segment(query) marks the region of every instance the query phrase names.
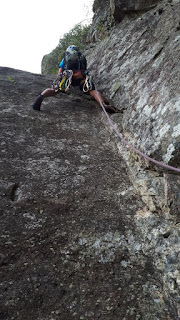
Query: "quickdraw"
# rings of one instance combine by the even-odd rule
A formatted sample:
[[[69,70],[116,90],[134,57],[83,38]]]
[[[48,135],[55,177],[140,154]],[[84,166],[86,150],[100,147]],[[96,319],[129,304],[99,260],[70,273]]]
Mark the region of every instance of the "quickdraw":
[[[70,87],[72,81],[73,71],[71,70],[67,70],[63,72],[63,78],[60,83],[59,87],[60,91],[62,91],[67,92]]]
[[[56,91],[54,92],[62,91],[67,92],[70,87],[72,81],[73,71],[71,70],[65,70],[63,73],[62,78],[54,80],[53,83],[53,89]]]
[[[92,80],[91,82],[92,77],[91,76],[87,74],[86,77],[83,87],[83,92],[87,93],[88,92],[92,90]]]

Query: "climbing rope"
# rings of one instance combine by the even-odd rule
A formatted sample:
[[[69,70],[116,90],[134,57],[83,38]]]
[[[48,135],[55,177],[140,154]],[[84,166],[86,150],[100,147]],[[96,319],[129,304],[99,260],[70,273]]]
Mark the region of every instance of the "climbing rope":
[[[124,144],[134,151],[136,153],[141,156],[147,160],[156,164],[157,165],[170,170],[180,173],[180,169],[174,167],[169,165],[167,165],[152,158],[148,156],[142,152],[137,149],[127,141],[126,141],[117,129],[116,127],[110,118],[105,109],[103,104],[99,98],[99,102],[107,118],[109,123],[112,128],[116,133]],[[97,89],[96,91],[98,95],[99,96]]]

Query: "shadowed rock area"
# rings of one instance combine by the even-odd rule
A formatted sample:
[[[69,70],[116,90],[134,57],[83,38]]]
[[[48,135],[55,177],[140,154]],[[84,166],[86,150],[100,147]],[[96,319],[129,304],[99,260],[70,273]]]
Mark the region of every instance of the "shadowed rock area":
[[[7,68],[0,68],[0,91],[1,95],[0,108],[1,133],[0,137],[1,151],[0,176],[1,222],[1,235],[0,268],[1,274],[0,297],[0,319],[5,320],[15,319],[40,320],[72,319],[163,320],[178,320],[178,278],[172,277],[171,290],[168,276],[163,279],[162,268],[156,265],[165,264],[169,273],[178,262],[170,254],[173,243],[175,255],[178,234],[165,223],[161,215],[157,213],[152,217],[151,212],[145,211],[129,180],[126,165],[115,147],[114,137],[107,130],[104,117],[100,108],[93,100],[72,88],[68,94],[62,94],[44,101],[41,113],[34,111],[31,106],[38,93],[51,84],[52,77],[37,75]],[[149,229],[143,228],[144,216],[148,222]],[[145,242],[143,236],[144,230],[148,234]],[[154,234],[150,233],[153,227]]]

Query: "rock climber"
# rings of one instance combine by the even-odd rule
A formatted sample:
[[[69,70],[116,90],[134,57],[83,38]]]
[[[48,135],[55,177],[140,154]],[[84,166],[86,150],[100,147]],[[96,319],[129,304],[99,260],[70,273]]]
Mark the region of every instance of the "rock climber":
[[[79,86],[80,90],[91,95],[98,103],[102,103],[106,111],[110,113],[114,113],[115,109],[111,106],[110,106],[105,103],[103,98],[99,91],[96,90],[91,78],[87,69],[87,62],[85,57],[78,49],[75,45],[71,45],[66,49],[64,60],[63,58],[59,65],[59,70],[56,78],[51,88],[45,89],[36,99],[33,105],[34,110],[40,111],[42,101],[46,98],[51,96],[55,96],[58,92],[62,91],[66,91],[69,89],[70,85],[75,86]]]

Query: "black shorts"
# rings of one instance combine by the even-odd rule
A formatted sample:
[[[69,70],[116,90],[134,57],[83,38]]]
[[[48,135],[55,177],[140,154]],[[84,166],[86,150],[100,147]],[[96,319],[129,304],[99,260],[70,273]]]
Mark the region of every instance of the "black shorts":
[[[71,85],[74,86],[79,86],[80,90],[83,91],[83,86],[86,79],[73,79],[72,77],[72,80]],[[92,83],[92,90],[95,90],[95,86],[93,82]]]

